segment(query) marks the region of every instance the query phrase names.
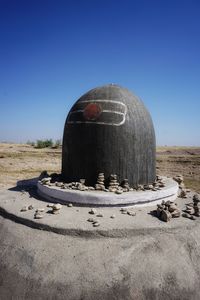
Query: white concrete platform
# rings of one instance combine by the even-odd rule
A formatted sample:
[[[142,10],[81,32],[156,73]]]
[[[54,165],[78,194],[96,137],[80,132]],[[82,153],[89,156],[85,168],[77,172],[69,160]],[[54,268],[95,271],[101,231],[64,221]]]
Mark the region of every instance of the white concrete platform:
[[[161,190],[153,191],[152,190],[124,192],[118,195],[112,192],[96,191],[82,191],[76,190],[62,189],[56,186],[52,186],[42,185],[39,181],[37,184],[38,194],[45,199],[52,202],[69,203],[74,203],[82,205],[103,206],[149,206],[161,203],[163,199],[165,201],[169,200],[173,201],[177,198],[178,192],[178,184],[172,178],[162,177],[165,185]]]

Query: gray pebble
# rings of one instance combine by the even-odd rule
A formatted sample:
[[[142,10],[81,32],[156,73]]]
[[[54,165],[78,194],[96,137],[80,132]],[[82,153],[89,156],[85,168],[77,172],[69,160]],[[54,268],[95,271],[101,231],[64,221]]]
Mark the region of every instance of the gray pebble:
[[[45,216],[39,213],[36,213],[34,216],[35,219],[41,219]]]
[[[113,219],[116,217],[116,216],[114,214],[109,217]]]
[[[36,208],[36,213],[39,212],[44,212],[46,210],[43,208],[38,208],[37,210]]]
[[[96,214],[97,212],[98,211],[94,208],[93,208],[88,212],[91,214]]]
[[[101,225],[99,224],[101,223],[95,222],[93,223],[93,227],[97,227]]]
[[[127,214],[131,216],[136,216],[136,212],[131,211],[127,211]]]
[[[55,204],[52,206],[53,210],[60,210],[62,207],[62,205],[58,203],[56,204]]]
[[[96,222],[95,219],[91,218],[87,219],[88,222],[92,222],[92,223]]]
[[[101,213],[99,213],[95,216],[98,217],[103,217],[103,214]]]
[[[24,212],[28,210],[29,209],[25,206],[21,208],[21,212]]]

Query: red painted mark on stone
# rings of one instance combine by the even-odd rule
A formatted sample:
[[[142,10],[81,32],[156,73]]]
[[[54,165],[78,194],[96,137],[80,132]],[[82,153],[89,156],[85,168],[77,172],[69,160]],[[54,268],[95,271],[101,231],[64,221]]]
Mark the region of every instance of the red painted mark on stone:
[[[83,115],[86,120],[90,120],[93,121],[97,119],[100,115],[102,111],[101,106],[99,104],[93,103],[89,103],[91,104],[88,104],[84,110]]]

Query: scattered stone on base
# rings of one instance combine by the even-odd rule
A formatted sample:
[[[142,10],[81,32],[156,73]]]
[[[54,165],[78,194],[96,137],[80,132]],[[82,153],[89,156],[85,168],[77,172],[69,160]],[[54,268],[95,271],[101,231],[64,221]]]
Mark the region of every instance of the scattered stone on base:
[[[90,208],[92,209],[89,211],[89,214],[96,214],[97,212],[98,211],[94,208]]]
[[[174,176],[173,179],[180,185],[182,182],[183,184],[184,179],[182,175],[176,175],[178,176]]]
[[[93,222],[93,227],[99,227],[100,225],[100,223],[96,221],[97,222]]]
[[[189,213],[184,212],[183,214],[182,212],[182,217],[184,217],[192,220],[196,220],[195,216],[194,215],[190,215]]]
[[[115,189],[115,193],[118,194],[122,194],[123,193],[123,189],[119,187],[118,187],[116,191]]]
[[[193,204],[194,214],[196,217],[200,217],[200,211],[199,206],[200,198],[198,194],[194,194],[193,199]]]
[[[122,214],[127,214],[127,208],[121,208],[120,210]]]
[[[23,212],[27,211],[29,209],[27,208],[29,207],[26,206],[22,207],[20,211]]]
[[[88,188],[89,191],[94,191],[96,189],[94,187],[90,186]]]
[[[191,215],[188,213],[187,212],[183,212],[182,215],[183,217],[188,218],[190,219]]]
[[[113,219],[116,217],[116,216],[114,214],[109,217]]]
[[[62,205],[58,203],[56,204],[55,204],[51,207],[55,210],[60,210],[62,207]]]
[[[43,212],[46,210],[43,208],[37,208],[36,211],[36,213]]]
[[[95,216],[98,217],[103,217],[103,214],[101,213],[99,213]]]
[[[33,205],[29,205],[28,208],[28,210],[30,210],[34,209]]]
[[[49,182],[50,184],[51,178],[52,177],[45,177],[41,179],[41,183],[44,185],[47,185]]]
[[[135,212],[128,210],[127,209],[127,214],[130,216],[136,216],[136,212]]]
[[[40,213],[42,212],[37,212],[34,214],[34,218],[37,219],[41,219],[45,216]]]
[[[55,214],[59,214],[60,212],[61,207],[62,209],[62,205],[58,203],[57,203],[53,205],[52,208],[52,213]]]
[[[121,214],[125,214],[131,216],[136,216],[136,212],[133,211],[129,209],[125,208],[121,208],[121,210],[120,208]]]
[[[128,184],[128,179],[124,179],[121,186],[122,186],[122,188],[124,192],[128,192],[130,189],[129,182]]]
[[[77,185],[77,189],[81,191],[89,190],[87,189],[89,188],[85,186],[85,179],[80,179],[80,181]]]
[[[71,207],[73,207],[73,205],[74,204],[70,203],[66,206]]]
[[[186,207],[185,212],[190,214],[191,216],[194,212],[194,210],[193,206],[188,206],[186,203]]]
[[[92,223],[96,222],[95,219],[91,218],[87,219],[88,222],[92,222]]]
[[[145,191],[144,186],[142,184],[138,184],[136,188],[137,191]]]
[[[198,194],[194,194],[193,197],[193,202],[195,202],[199,203],[200,201],[200,196]]]
[[[181,189],[180,192],[179,197],[182,198],[187,198],[187,193],[185,189]]]
[[[60,187],[60,188],[64,186],[64,183],[62,182],[55,182],[55,186]]]

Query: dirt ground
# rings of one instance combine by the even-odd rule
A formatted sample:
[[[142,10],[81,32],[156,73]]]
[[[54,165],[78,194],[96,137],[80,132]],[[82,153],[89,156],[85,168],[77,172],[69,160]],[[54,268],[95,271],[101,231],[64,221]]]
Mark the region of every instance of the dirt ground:
[[[18,180],[28,179],[38,177],[42,171],[46,170],[50,173],[55,172],[60,172],[61,168],[61,148],[57,149],[51,149],[47,148],[43,149],[36,149],[30,145],[22,144],[18,144],[0,143],[0,188],[7,188],[15,186]],[[157,164],[156,166],[158,174],[163,175],[172,176],[180,174],[184,175],[186,187],[194,190],[200,193],[200,147],[157,147]]]

